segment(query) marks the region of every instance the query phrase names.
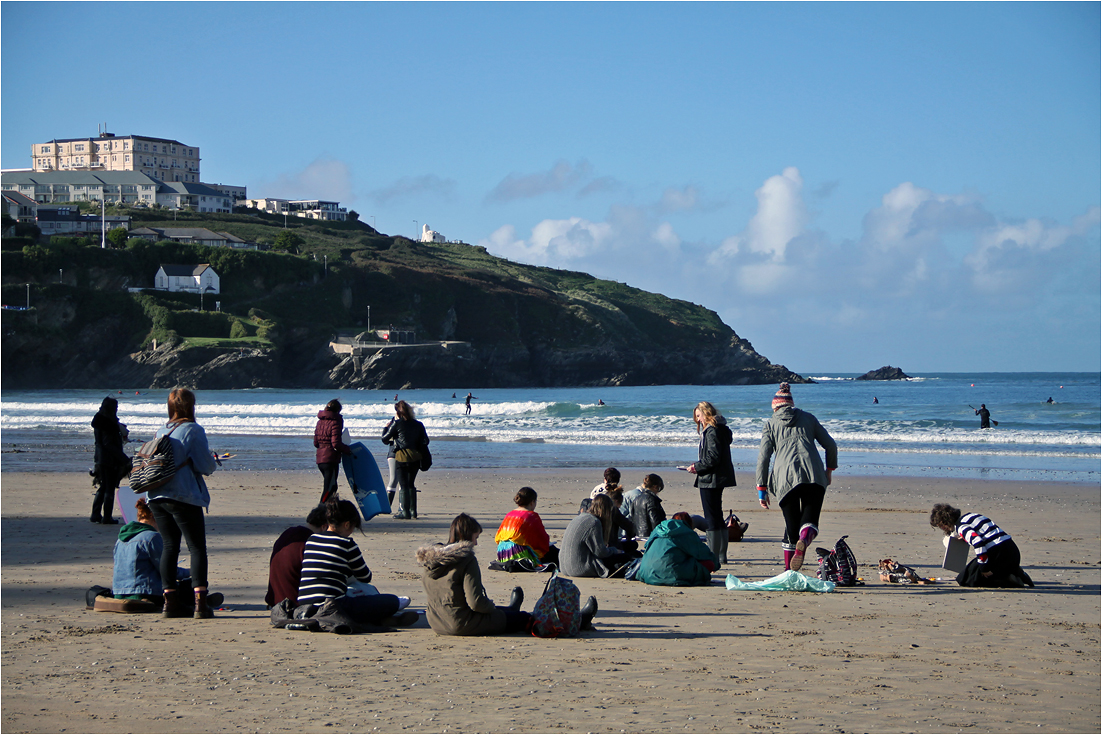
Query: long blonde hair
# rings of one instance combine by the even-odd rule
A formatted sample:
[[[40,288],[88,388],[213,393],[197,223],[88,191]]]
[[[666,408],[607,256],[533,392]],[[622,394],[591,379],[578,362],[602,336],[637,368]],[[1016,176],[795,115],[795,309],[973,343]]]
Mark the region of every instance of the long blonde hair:
[[[718,415],[718,413],[713,404],[707,401],[700,401],[694,409],[694,421],[696,424],[698,434],[704,430],[703,426],[715,426]],[[699,411],[704,420],[696,421],[696,411]]]

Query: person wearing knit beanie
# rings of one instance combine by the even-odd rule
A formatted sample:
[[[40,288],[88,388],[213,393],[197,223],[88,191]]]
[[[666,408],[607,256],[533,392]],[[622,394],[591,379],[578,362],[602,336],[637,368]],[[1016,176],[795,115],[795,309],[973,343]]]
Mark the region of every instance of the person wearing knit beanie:
[[[785,570],[798,571],[802,566],[806,551],[819,532],[819,519],[827,487],[838,464],[837,445],[815,417],[808,412],[795,408],[789,383],[782,383],[772,399],[773,415],[764,424],[757,466],[756,481],[761,507],[769,509],[771,494],[776,497],[785,521],[785,531],[782,547]],[[820,455],[816,443],[825,450],[826,462]],[[770,473],[770,461],[775,455],[776,459]]]
[[[794,406],[794,402],[791,393],[789,384],[786,382],[780,384],[779,388],[772,400],[772,407],[773,411],[785,406]]]

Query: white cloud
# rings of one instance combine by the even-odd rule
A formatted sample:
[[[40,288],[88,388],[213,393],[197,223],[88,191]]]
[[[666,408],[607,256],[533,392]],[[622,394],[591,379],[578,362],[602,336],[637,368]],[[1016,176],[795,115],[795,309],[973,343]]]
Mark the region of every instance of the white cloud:
[[[507,258],[540,265],[564,265],[592,255],[609,246],[613,236],[612,226],[607,223],[596,223],[576,217],[563,220],[543,220],[534,227],[529,240],[517,239],[513,225],[503,226],[491,234],[490,238],[480,243],[489,250]]]
[[[788,166],[781,174],[770,177],[755,193],[758,203],[757,211],[741,234],[726,238],[719,247],[709,257],[709,264],[719,267],[740,254],[753,253],[762,254],[782,263],[790,241],[802,232],[807,222],[807,212],[801,194],[803,181],[797,168]]]
[[[282,174],[273,181],[262,183],[259,188],[264,196],[289,199],[318,199],[343,202],[354,201],[351,169],[345,162],[331,158],[319,158],[300,171]]]

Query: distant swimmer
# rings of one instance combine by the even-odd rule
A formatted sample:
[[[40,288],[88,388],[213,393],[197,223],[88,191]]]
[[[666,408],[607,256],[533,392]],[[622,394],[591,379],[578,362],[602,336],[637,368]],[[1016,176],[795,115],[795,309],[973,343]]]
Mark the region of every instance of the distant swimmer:
[[[477,397],[475,397],[469,392],[465,398],[465,415],[469,415],[471,412],[471,400],[477,400]]]
[[[451,397],[453,398],[453,399],[457,397],[456,393],[454,391]]]
[[[607,405],[603,402],[604,401],[600,399],[599,398],[597,406],[602,406]]]
[[[877,397],[874,397],[873,402],[874,404],[878,404],[879,402]]]
[[[1050,396],[1047,400],[1046,402],[1047,404],[1051,404],[1055,403],[1054,399]]]

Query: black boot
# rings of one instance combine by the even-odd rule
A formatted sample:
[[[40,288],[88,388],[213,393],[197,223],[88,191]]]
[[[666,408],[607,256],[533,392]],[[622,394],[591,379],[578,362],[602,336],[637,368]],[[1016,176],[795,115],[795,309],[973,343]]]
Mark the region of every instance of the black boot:
[[[597,600],[594,596],[590,596],[587,600],[585,605],[580,610],[581,621],[580,630],[586,630],[593,629],[592,621],[598,611],[598,604]]]
[[[207,619],[215,617],[213,611],[209,605],[207,590],[196,590],[194,593],[194,609],[193,618],[198,619]]]
[[[183,603],[179,590],[167,590],[163,592],[164,602],[164,606],[162,612],[162,618],[176,618],[187,617],[191,613],[191,609]]]
[[[516,586],[512,591],[511,597],[508,605],[508,609],[519,612],[524,599],[524,593],[522,587]]]

